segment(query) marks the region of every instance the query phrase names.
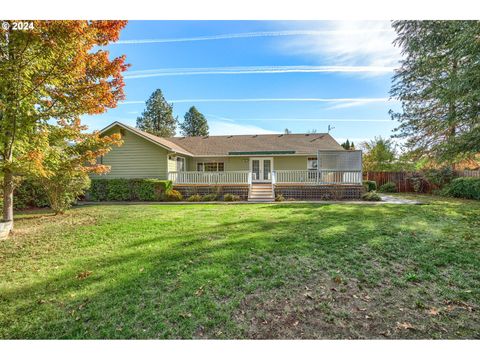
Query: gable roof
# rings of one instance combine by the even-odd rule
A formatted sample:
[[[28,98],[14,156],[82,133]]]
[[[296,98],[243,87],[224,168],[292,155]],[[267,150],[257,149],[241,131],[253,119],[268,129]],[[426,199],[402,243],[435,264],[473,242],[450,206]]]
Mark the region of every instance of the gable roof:
[[[100,131],[101,134],[116,126],[126,129],[144,138],[149,141],[166,149],[170,151],[190,156],[194,155],[165,138],[156,136],[147,132],[143,131],[139,129],[116,121]]]
[[[185,149],[196,156],[216,156],[239,155],[284,154],[306,154],[304,155],[316,154],[318,150],[345,150],[328,134],[323,133],[319,134],[279,134],[257,135],[242,135],[220,136],[194,137],[179,137],[169,138],[170,141]]]
[[[335,140],[332,136],[326,133],[312,134],[278,134],[256,135],[245,135],[178,137],[165,138],[156,136],[119,122],[115,122],[100,131],[102,133],[116,126],[129,130],[146,139],[170,151],[189,156],[219,156],[283,154],[312,155],[316,154],[318,150],[345,150]]]

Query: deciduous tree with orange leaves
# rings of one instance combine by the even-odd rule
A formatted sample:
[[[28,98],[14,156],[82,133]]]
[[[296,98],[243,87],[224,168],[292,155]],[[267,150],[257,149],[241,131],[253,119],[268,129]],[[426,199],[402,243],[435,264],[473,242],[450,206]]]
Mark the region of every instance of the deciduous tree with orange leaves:
[[[119,39],[120,31],[126,26],[126,21],[33,21],[33,25],[24,30],[13,30],[12,26],[0,28],[0,171],[3,176],[3,221],[13,223],[13,179],[17,166],[16,154],[26,146],[42,124],[46,124],[48,120],[57,119],[73,124],[83,114],[98,114],[116,106],[118,101],[124,99],[124,84],[122,73],[128,67],[123,56],[111,59],[104,46]]]
[[[19,154],[17,159],[22,173],[39,185],[46,195],[49,205],[56,214],[60,214],[71,207],[72,203],[90,187],[89,173],[103,174],[111,168],[96,161],[110,151],[113,146],[119,146],[122,142],[120,134],[114,134],[110,136],[100,136],[100,132],[86,133],[87,127],[82,125],[78,119],[72,123],[60,120],[57,125],[44,124],[40,126],[31,142],[22,148],[23,154]]]

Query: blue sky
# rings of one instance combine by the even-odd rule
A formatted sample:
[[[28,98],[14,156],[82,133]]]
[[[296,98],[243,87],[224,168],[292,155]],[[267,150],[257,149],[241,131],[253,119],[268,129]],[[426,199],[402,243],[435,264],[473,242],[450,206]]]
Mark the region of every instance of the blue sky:
[[[326,132],[328,125],[333,126],[332,135],[339,140],[350,139],[359,142],[379,135],[388,136],[396,125],[388,116],[388,109],[398,109],[398,103],[388,100],[391,77],[399,59],[399,51],[392,44],[395,35],[388,21],[372,22],[359,21],[131,21],[123,31],[119,42],[108,46],[112,56],[126,55],[131,67],[125,74],[126,101],[103,115],[82,117],[90,129],[101,129],[116,120],[133,125],[144,108],[144,102],[156,88],[161,88],[168,101],[173,102],[175,115],[181,120],[190,106],[194,105],[208,118],[211,135],[230,134],[257,134],[283,131],[286,127],[296,133],[315,129],[319,132]]]

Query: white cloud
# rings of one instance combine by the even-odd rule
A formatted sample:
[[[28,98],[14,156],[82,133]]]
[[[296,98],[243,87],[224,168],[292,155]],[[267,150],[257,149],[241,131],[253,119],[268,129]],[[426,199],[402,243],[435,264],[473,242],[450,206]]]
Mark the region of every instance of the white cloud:
[[[317,66],[297,65],[295,66],[253,66],[231,67],[195,68],[171,68],[155,69],[131,71],[127,72],[124,77],[126,79],[134,79],[155,77],[170,76],[205,75],[216,75],[261,74],[288,73],[367,73],[376,74],[391,73],[395,68],[391,66],[368,65],[370,66],[358,65],[351,66],[349,65]]]
[[[278,133],[278,131],[269,130],[253,125],[243,125],[230,122],[220,121],[209,121],[209,131],[210,135],[236,135],[259,134],[269,134]]]
[[[200,36],[193,37],[175,38],[140,39],[121,40],[111,44],[127,45],[128,44],[141,44],[164,43],[189,42],[200,41],[207,41],[244,38],[265,37],[296,36],[310,36],[333,35],[346,35],[361,32],[369,33],[378,32],[385,32],[385,29],[379,28],[381,29],[366,29],[358,30],[360,29],[346,30],[296,30],[274,31],[251,32],[239,33],[223,34]]]
[[[295,39],[288,39],[281,44],[282,48],[282,52],[285,52],[311,55],[320,59],[324,62],[331,62],[342,65],[359,65],[385,67],[389,67],[396,66],[400,57],[400,50],[392,44],[396,36],[395,32],[388,21],[337,21],[329,23],[329,27],[333,30],[330,34],[297,38]]]

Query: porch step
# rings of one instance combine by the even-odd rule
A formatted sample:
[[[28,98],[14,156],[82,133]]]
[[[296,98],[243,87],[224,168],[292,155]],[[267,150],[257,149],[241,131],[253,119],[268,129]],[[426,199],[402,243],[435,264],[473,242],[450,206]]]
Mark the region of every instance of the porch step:
[[[275,200],[274,195],[273,185],[271,184],[252,184],[250,188],[248,199],[248,201],[257,202],[270,202]]]

